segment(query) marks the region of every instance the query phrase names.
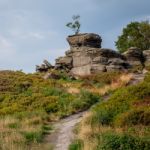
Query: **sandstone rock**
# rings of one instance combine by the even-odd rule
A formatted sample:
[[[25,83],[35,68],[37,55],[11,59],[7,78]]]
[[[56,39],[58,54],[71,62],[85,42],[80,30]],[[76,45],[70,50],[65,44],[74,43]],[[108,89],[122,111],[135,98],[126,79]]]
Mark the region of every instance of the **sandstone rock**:
[[[101,43],[102,41],[100,36],[96,34],[88,33],[90,34],[84,33],[86,34],[81,34],[69,36],[67,39],[69,43],[70,47],[70,50],[66,51],[66,56],[58,58],[56,62],[55,68],[67,70],[72,76],[85,76],[89,75],[103,72],[108,71],[114,71],[125,70],[129,68],[131,68],[131,66],[142,65],[144,61],[144,57],[142,51],[136,48],[131,48],[126,52],[123,55],[118,52],[111,49],[105,48],[99,48],[101,47]],[[146,53],[147,59],[149,59],[148,55],[147,57]]]
[[[86,33],[84,34],[80,34],[68,36],[67,40],[69,43],[70,47],[80,47],[85,46],[89,47],[100,48],[101,46],[102,39],[101,38],[99,35],[91,33]]]
[[[56,60],[56,63],[61,64],[67,65],[72,63],[72,57],[64,56],[66,57],[61,57]]]
[[[108,64],[108,58],[107,57],[97,56],[98,57],[94,57],[92,61],[94,65],[95,64],[99,64],[106,65]]]
[[[84,65],[86,66],[75,67],[71,69],[71,74],[74,76],[86,76],[91,74],[91,65]]]
[[[117,65],[110,65],[106,66],[106,68],[107,72],[116,71],[126,70],[125,69],[123,66]]]
[[[116,51],[111,49],[101,48],[100,51],[100,55],[107,58],[119,58],[124,59],[124,58],[120,53]]]
[[[44,59],[43,64],[39,65],[36,65],[36,72],[46,72],[50,69],[54,68],[54,66],[52,66],[46,59],[45,61]]]
[[[67,70],[72,68],[72,57],[68,56],[70,57],[67,56],[63,56],[65,57],[58,57],[60,58],[56,59],[56,62],[55,69],[63,69],[67,71]]]
[[[66,56],[71,57],[72,57],[72,52],[73,51],[69,50],[65,52]]]
[[[109,58],[108,64],[111,65],[120,66],[124,68],[125,69],[127,69],[131,67],[131,65],[123,59],[119,58],[111,58],[110,60]]]
[[[146,67],[149,66],[150,66],[150,50],[144,50],[143,53],[145,59],[145,63],[144,63]]]
[[[106,66],[101,64],[95,64],[91,66],[91,70],[90,70],[92,74],[98,74],[96,73],[106,72],[107,70],[106,71]]]
[[[78,67],[86,65],[91,64],[91,58],[87,56],[77,56],[79,57],[73,56],[73,67]]]
[[[129,63],[130,64],[133,66],[137,66],[141,65],[142,67],[144,60],[143,52],[139,49],[135,47],[132,47],[130,48],[125,52],[122,54],[124,55],[126,59]]]

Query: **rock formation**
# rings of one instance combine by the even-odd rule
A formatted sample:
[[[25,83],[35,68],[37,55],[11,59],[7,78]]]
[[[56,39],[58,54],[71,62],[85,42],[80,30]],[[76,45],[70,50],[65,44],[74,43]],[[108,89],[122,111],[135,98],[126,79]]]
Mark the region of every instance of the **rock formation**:
[[[136,47],[132,47],[130,48],[125,52],[123,54],[125,57],[128,63],[133,66],[144,66],[144,56],[142,50],[141,50]]]
[[[69,36],[68,36],[67,40],[70,46],[69,50],[65,52],[65,56],[64,57],[60,57],[56,59],[56,63],[54,67],[47,61],[45,59],[44,64],[36,67],[36,70],[40,72],[45,72],[50,69],[54,68],[54,70],[64,70],[70,74],[68,75],[75,76],[85,76],[93,74],[101,73],[102,72],[115,71],[126,70],[133,67],[138,66],[144,67],[146,64],[146,66],[150,66],[150,50],[141,51],[141,50],[135,47],[132,47],[128,49],[125,53],[121,54],[118,52],[114,50],[103,48],[101,48],[101,44],[102,40],[100,36],[96,34],[90,33],[86,33],[84,34],[80,34]],[[48,77],[52,77],[52,75],[48,74]]]
[[[67,39],[68,42],[70,46],[70,50],[66,51],[66,56],[56,59],[56,63],[55,68],[58,69],[65,69],[71,73],[73,75],[83,76],[103,72],[115,70],[123,70],[128,68],[129,66],[130,65],[126,62],[124,57],[119,53],[115,51],[114,50],[101,48],[101,43],[102,41],[100,36],[96,34],[90,33],[92,34],[88,33],[86,34],[82,34],[70,36]]]
[[[143,50],[143,54],[145,61],[145,65],[146,67],[150,67],[150,50],[145,50],[144,52]]]

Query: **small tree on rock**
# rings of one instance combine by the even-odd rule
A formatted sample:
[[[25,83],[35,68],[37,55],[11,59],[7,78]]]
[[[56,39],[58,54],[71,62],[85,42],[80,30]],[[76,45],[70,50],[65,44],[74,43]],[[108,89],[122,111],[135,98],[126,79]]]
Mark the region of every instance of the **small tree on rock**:
[[[80,17],[79,15],[76,15],[72,16],[73,21],[66,24],[66,26],[72,29],[75,33],[76,34],[78,34],[80,30],[81,25],[79,21]]]

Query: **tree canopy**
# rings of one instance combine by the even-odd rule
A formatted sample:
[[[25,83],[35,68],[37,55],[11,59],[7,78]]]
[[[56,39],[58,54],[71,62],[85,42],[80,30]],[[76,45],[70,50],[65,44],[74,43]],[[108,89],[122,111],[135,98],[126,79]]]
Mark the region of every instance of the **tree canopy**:
[[[119,36],[117,42],[116,40],[115,44],[117,48],[120,52],[125,52],[128,48],[133,47],[137,47],[141,49],[141,50],[145,50],[150,49],[150,26],[149,21],[144,21],[140,22],[132,22],[130,23],[124,28],[123,29],[122,35]]]

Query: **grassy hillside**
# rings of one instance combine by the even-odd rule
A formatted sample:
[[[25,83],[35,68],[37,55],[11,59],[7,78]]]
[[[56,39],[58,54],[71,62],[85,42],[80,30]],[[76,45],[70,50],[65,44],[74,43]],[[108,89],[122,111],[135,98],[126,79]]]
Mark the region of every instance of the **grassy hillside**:
[[[31,111],[43,111],[47,113],[53,113],[57,114],[54,116],[62,117],[79,111],[87,108],[99,100],[99,97],[91,93],[84,90],[79,91],[78,94],[72,94],[67,91],[68,89],[65,84],[69,84],[69,81],[65,80],[52,80],[54,79],[44,80],[40,75],[36,74],[29,74],[27,75],[21,72],[1,72],[0,75],[0,93],[1,91],[0,98],[0,115],[11,114],[22,112]],[[70,84],[74,84],[76,86],[81,86],[79,82],[74,81],[70,81]]]
[[[117,150],[150,150],[150,74],[147,74],[143,82],[136,85],[125,87],[120,88],[113,92],[113,93],[107,101],[105,100],[101,102],[94,106],[84,119],[78,128],[77,133],[77,140],[73,142],[70,146],[70,150]]]
[[[14,149],[27,149],[31,147],[35,147],[40,150],[43,145],[38,143],[42,142],[43,136],[49,130],[51,130],[50,121],[53,120],[57,120],[62,117],[64,117],[77,112],[84,110],[88,108],[93,104],[100,100],[99,94],[93,94],[85,90],[78,90],[77,93],[71,93],[71,86],[77,89],[82,87],[83,81],[75,81],[67,79],[67,77],[62,74],[62,78],[59,80],[50,79],[45,81],[42,77],[42,74],[25,74],[21,72],[5,71],[1,71],[0,74],[0,129],[1,127],[0,134],[0,149],[4,150],[9,149],[7,150]],[[49,149],[48,145],[47,148],[44,149]]]
[[[116,89],[126,85],[132,77],[130,74],[123,74],[119,72],[105,73],[97,75],[89,76],[83,78],[79,80],[73,80],[68,77],[65,73],[56,72],[60,77],[60,79],[49,79],[47,80],[43,79],[43,74],[26,74],[22,72],[18,71],[0,71],[0,136],[0,149],[5,150],[19,150],[34,149],[38,150],[43,149],[51,149],[51,146],[46,143],[43,143],[44,135],[52,131],[51,121],[59,120],[61,118],[87,109],[94,104],[101,101],[101,96]]]

